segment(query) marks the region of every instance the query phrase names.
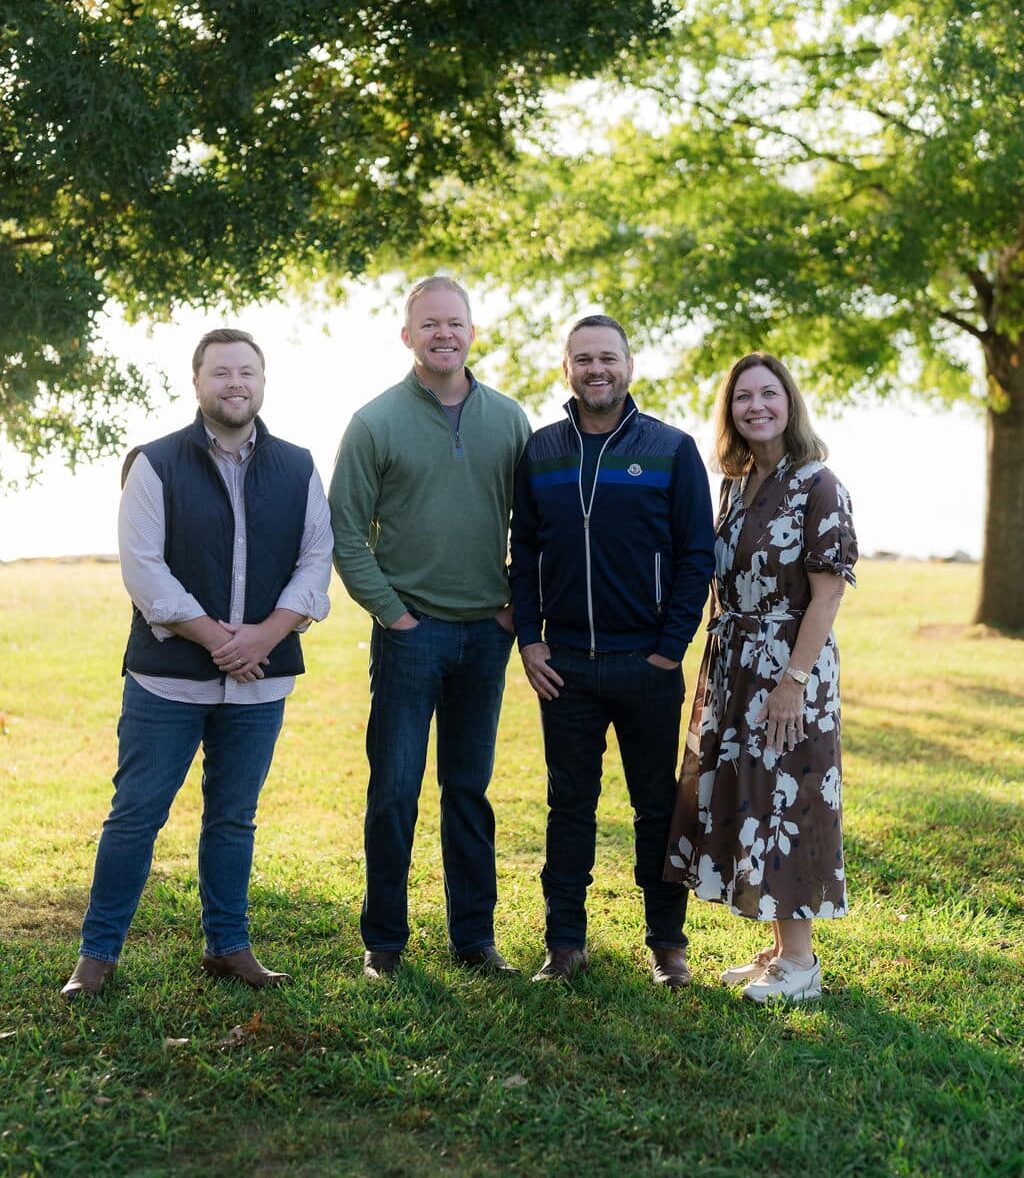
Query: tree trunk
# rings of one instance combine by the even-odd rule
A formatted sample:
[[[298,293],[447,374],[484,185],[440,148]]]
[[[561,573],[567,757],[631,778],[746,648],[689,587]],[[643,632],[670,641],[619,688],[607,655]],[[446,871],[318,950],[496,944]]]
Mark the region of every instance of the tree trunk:
[[[1004,335],[990,341],[984,348],[991,393],[987,424],[988,449],[987,496],[981,593],[974,621],[1000,628],[1024,632],[1024,353],[1020,344],[1014,346]]]

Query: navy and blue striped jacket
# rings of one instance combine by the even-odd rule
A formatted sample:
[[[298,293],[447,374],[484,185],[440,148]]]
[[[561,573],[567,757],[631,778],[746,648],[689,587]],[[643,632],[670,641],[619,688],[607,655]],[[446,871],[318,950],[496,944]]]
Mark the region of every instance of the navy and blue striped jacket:
[[[637,650],[680,661],[700,622],[714,563],[714,536],[707,474],[691,436],[640,411],[627,395],[623,417],[601,452],[594,488],[581,486],[582,444],[574,400],[566,403],[567,420],[541,429],[532,436],[517,470],[511,532],[511,583],[519,647],[542,641],[596,651]]]

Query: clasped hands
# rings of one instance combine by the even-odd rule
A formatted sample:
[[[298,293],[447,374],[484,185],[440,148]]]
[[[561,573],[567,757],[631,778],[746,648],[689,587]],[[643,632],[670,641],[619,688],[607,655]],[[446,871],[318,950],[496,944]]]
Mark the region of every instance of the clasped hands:
[[[262,667],[269,663],[269,654],[274,644],[268,637],[260,624],[235,624],[219,621],[218,625],[225,631],[226,640],[219,646],[210,650],[211,657],[218,668],[239,683],[253,682],[264,677]]]

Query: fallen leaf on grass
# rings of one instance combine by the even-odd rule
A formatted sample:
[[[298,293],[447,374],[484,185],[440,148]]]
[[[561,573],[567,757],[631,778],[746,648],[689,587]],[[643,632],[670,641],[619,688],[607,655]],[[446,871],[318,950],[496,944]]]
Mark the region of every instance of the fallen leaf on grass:
[[[167,1037],[164,1041],[164,1047],[168,1049],[174,1049],[182,1047],[186,1045],[190,1042],[190,1038],[179,1038]]]
[[[263,1016],[261,1011],[256,1011],[246,1023],[237,1025],[231,1029],[225,1037],[217,1042],[217,1046],[226,1047],[239,1045],[260,1032],[264,1029]]]
[[[0,1032],[0,1040],[4,1040],[16,1036],[17,1032],[13,1030],[11,1031]]]
[[[530,1082],[522,1075],[517,1073],[507,1077],[501,1082],[503,1087],[507,1089],[511,1089],[525,1086]]]
[[[98,1105],[109,1105],[114,1103],[113,1098],[105,1096],[99,1095],[94,1098],[94,1102]]]

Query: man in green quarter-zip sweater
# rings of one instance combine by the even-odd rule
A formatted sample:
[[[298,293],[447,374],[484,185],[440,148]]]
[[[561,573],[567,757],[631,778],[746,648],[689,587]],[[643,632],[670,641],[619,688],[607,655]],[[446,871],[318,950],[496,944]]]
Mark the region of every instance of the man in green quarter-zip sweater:
[[[431,720],[436,713],[438,782],[441,790],[441,835],[449,944],[457,962],[492,974],[511,970],[494,945],[493,915],[496,899],[494,816],[487,797],[506,668],[513,637],[506,555],[514,469],[531,431],[526,417],[517,403],[476,381],[465,362],[475,334],[466,291],[450,278],[436,276],[417,283],[407,298],[402,339],[414,356],[408,377],[356,411],[341,441],[329,495],[335,540],[334,563],[351,597],[373,616],[369,670],[371,702],[366,745],[370,771],[364,832],[366,885],[360,925],[365,946],[364,973],[374,981],[394,975],[408,939],[407,882]]]

